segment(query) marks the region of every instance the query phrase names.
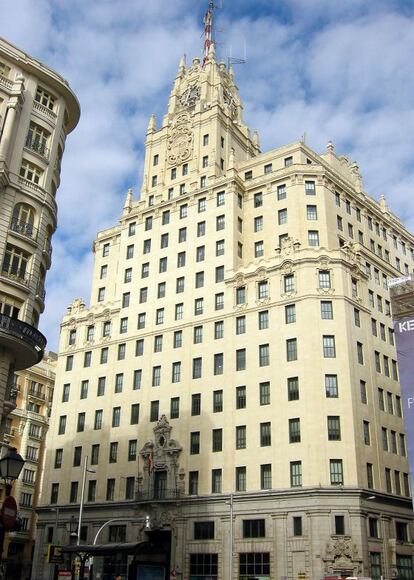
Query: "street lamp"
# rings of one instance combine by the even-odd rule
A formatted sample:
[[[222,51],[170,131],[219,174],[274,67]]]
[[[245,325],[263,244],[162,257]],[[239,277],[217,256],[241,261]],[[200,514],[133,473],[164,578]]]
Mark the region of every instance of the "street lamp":
[[[0,478],[9,483],[14,480],[18,479],[19,476],[23,468],[25,461],[17,452],[17,448],[10,448],[6,454],[0,460]]]
[[[0,460],[0,479],[2,479],[5,485],[5,499],[2,506],[0,517],[0,564],[2,560],[5,531],[12,528],[15,524],[17,511],[17,505],[15,499],[11,496],[12,482],[18,478],[23,468],[25,461],[17,451],[17,449],[12,447],[6,453]]]

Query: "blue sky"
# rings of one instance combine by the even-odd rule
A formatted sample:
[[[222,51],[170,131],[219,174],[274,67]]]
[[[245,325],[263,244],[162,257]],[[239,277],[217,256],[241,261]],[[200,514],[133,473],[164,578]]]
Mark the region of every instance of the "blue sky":
[[[414,230],[414,206],[412,199],[414,188],[414,76],[411,71],[414,51],[414,1],[390,0],[225,0],[217,18],[219,53],[226,60],[231,47],[233,56],[242,56],[246,44],[247,64],[236,67],[236,79],[245,108],[244,117],[251,129],[260,131],[262,151],[299,139],[306,131],[308,144],[317,151],[323,151],[328,140],[333,140],[338,154],[346,154],[360,164],[366,192],[376,198],[384,192],[392,210],[401,216],[409,228]],[[120,215],[127,187],[132,187],[137,198],[141,184],[144,137],[149,117],[153,112],[160,118],[165,111],[168,97],[181,54],[186,53],[189,59],[202,53],[202,19],[208,0],[43,0],[0,0],[0,35],[57,70],[67,78],[81,102],[82,114],[78,128],[69,136],[63,161],[62,183],[58,192],[59,224],[54,240],[53,263],[47,279],[46,309],[39,326],[48,338],[50,348],[57,349],[60,319],[75,296],[89,299],[92,258],[91,245],[98,231],[115,223]]]

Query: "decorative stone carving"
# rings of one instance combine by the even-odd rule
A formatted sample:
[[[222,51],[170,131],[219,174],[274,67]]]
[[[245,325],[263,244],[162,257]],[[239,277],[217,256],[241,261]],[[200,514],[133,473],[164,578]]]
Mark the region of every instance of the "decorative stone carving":
[[[140,453],[144,463],[142,479],[143,489],[145,490],[154,491],[154,480],[157,472],[166,472],[166,491],[169,493],[173,491],[178,491],[183,487],[179,485],[182,480],[178,460],[182,447],[177,441],[171,438],[171,433],[172,429],[165,415],[162,415],[154,428],[154,440],[146,442]]]
[[[349,575],[350,571],[354,577],[362,574],[362,561],[358,554],[358,551],[350,536],[340,536],[332,538],[327,544],[325,556],[323,558],[325,565],[325,569],[327,574],[337,573],[343,571],[343,575]]]
[[[169,164],[174,165],[180,165],[191,157],[192,153],[193,137],[189,112],[182,112],[175,117],[171,126],[169,129],[169,135],[167,143],[167,159]]]

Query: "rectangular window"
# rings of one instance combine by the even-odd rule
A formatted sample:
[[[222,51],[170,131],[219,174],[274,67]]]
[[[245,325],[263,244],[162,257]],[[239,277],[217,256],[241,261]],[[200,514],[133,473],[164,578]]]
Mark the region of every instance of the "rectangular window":
[[[270,403],[270,382],[263,382],[259,384],[259,389],[260,405],[269,405]]]
[[[263,310],[265,311],[259,311],[258,314],[258,324],[259,330],[267,329],[269,326],[269,314],[268,310]]]
[[[294,339],[290,339],[286,340],[286,354],[287,360],[288,362],[297,360],[298,356],[297,351],[297,338],[292,338]]]
[[[327,419],[328,441],[340,441],[341,439],[340,417],[338,416],[328,416]]]
[[[77,432],[83,432],[85,428],[85,412],[80,412],[82,413],[78,413],[77,426]]]
[[[175,419],[179,418],[179,405],[180,401],[179,397],[172,397],[170,401],[170,419]]]
[[[181,362],[174,362],[172,365],[172,381],[173,383],[177,383],[180,382],[181,378]]]
[[[236,467],[235,478],[235,487],[236,491],[246,491],[246,482],[247,478],[246,467],[244,466],[238,466],[240,467]]]
[[[223,434],[222,429],[213,429],[212,432],[212,451],[215,452],[222,452]]]
[[[264,464],[260,465],[260,477],[261,489],[271,489],[272,487],[272,468],[271,464]]]
[[[309,230],[308,233],[308,242],[309,246],[319,246],[319,232],[314,230]]]
[[[323,338],[323,354],[324,358],[335,358],[336,354],[335,337],[330,335],[324,335]]]
[[[306,195],[315,195],[316,193],[315,181],[305,181],[305,191]]]
[[[292,418],[294,419],[289,419],[289,442],[292,443],[296,443],[301,441],[300,424],[300,418]]]
[[[246,349],[237,349],[236,352],[236,371],[246,370]]]
[[[119,427],[120,425],[121,411],[121,407],[114,407],[112,411],[112,427]]]
[[[288,274],[283,277],[284,288],[284,292],[287,293],[296,291],[295,290],[295,279],[293,274]]]
[[[244,386],[240,386],[236,387],[236,409],[242,409],[246,408],[246,386],[242,385]]]
[[[278,210],[278,225],[282,225],[286,224],[288,220],[288,215],[287,210],[285,207],[284,209]]]
[[[131,425],[135,425],[139,423],[139,411],[140,407],[139,403],[135,403],[131,405],[131,414],[130,423]]]
[[[150,422],[155,422],[159,420],[159,401],[157,400],[155,401],[151,401],[150,408]]]
[[[112,501],[114,500],[115,486],[115,479],[113,478],[108,478],[107,480],[106,499],[108,501]]]
[[[298,400],[299,400],[299,381],[298,377],[291,377],[287,379],[287,383],[288,399],[289,401]]]
[[[302,462],[300,461],[292,461],[294,462],[290,462],[290,481],[291,487],[298,487],[302,486]]]
[[[240,426],[236,426],[236,448],[237,450],[246,448],[246,427],[247,426],[244,425]]]
[[[115,377],[115,390],[114,388],[115,393],[119,393],[122,392],[123,388],[123,373],[117,373]]]
[[[219,231],[224,230],[225,226],[225,216],[223,215],[221,215],[216,217],[216,231]]]
[[[86,399],[88,395],[89,381],[87,380],[85,380],[81,382],[81,386],[80,399]]]
[[[185,284],[185,279],[184,277],[180,277],[176,279],[176,293],[180,293],[184,292]]]
[[[203,339],[203,326],[197,326],[195,327],[194,328],[194,333],[193,340],[194,344],[197,344],[202,343]]]
[[[224,336],[224,322],[222,321],[216,321],[214,327],[214,339],[222,339]]]
[[[326,397],[329,398],[337,398],[338,396],[338,384],[337,375],[325,375],[325,389]]]
[[[286,324],[290,324],[296,322],[296,306],[297,305],[294,304],[290,305],[286,305],[285,308],[285,322]]]
[[[286,197],[286,185],[284,184],[277,186],[277,199],[280,200],[285,199]]]
[[[190,454],[199,454],[200,450],[200,432],[194,432],[190,433]]]
[[[357,343],[357,357],[358,363],[363,365],[364,363],[363,347],[362,343],[358,342]]]
[[[260,423],[260,446],[270,446],[271,444],[271,424],[270,422]]]
[[[197,416],[201,414],[201,394],[194,394],[192,395],[191,404],[191,415],[193,416]]]
[[[118,357],[117,355],[118,360],[124,360],[126,355],[126,343],[122,343],[118,344]]]
[[[223,391],[221,390],[217,390],[213,392],[213,411],[214,413],[223,411]]]
[[[110,443],[109,454],[109,463],[116,463],[117,461],[118,447],[118,443],[116,442],[112,442]]]
[[[223,374],[224,366],[224,357],[223,353],[218,353],[214,355],[214,375],[219,375]]]
[[[136,461],[137,455],[137,440],[135,439],[133,440],[129,440],[128,445],[128,461]]]
[[[251,520],[243,520],[243,538],[265,538],[265,519],[253,519]]]
[[[198,358],[193,358],[192,373],[192,377],[193,379],[197,379],[201,378],[202,374],[202,357],[196,357]]]
[[[102,396],[105,394],[106,378],[107,377],[99,377],[98,379],[97,396]]]
[[[101,409],[97,409],[95,412],[95,419],[93,427],[96,430],[102,429],[103,410]]]
[[[262,257],[264,254],[264,245],[263,241],[259,241],[254,243],[254,254],[256,258],[258,257]]]
[[[225,254],[225,241],[223,240],[219,240],[217,241],[216,242],[216,255],[217,257]]]
[[[306,206],[307,214],[307,219],[313,221],[317,220],[318,219],[317,214],[317,206],[315,205],[308,205]]]
[[[254,218],[254,231],[257,232],[263,230],[263,216],[258,216]]]
[[[344,482],[343,477],[343,464],[341,459],[330,459],[330,481],[332,485],[343,485]]]
[[[244,304],[246,301],[246,290],[245,286],[240,287],[236,288],[236,303],[237,305]]]
[[[180,329],[179,331],[175,331],[173,337],[173,348],[178,348],[182,347],[182,332]]]
[[[269,345],[270,344],[262,344],[264,345],[259,345],[259,366],[263,367],[264,366],[269,366],[270,362]]]

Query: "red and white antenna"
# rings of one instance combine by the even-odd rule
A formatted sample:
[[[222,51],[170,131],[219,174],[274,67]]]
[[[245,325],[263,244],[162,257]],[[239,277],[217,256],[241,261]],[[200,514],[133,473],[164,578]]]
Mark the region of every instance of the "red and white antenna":
[[[213,35],[213,16],[215,7],[214,0],[210,0],[208,9],[204,17],[204,45],[203,68],[207,60],[211,44],[214,44]]]

